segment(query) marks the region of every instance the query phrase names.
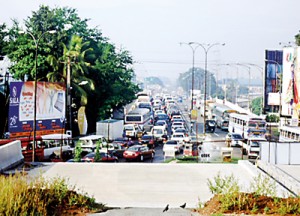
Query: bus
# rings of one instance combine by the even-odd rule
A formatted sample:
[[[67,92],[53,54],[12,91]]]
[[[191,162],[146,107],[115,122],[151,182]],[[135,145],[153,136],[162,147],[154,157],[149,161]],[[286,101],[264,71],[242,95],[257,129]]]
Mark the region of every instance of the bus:
[[[250,115],[242,113],[232,113],[230,114],[228,131],[231,133],[237,133],[241,135],[244,139],[265,138],[266,131],[266,121],[262,118],[254,115]]]
[[[219,104],[215,104],[213,108],[212,109],[212,115],[214,120],[216,121],[217,127],[223,129],[221,130],[226,130],[228,131],[229,122],[229,118],[231,113],[237,113],[239,112],[225,105]]]
[[[144,129],[145,124],[146,125],[150,125],[153,120],[153,116],[150,110],[146,108],[137,108],[131,111],[126,115],[125,116],[125,124],[137,124],[141,127],[140,128]]]
[[[279,138],[279,142],[300,142],[300,127],[294,126],[281,126],[279,129],[280,133]]]

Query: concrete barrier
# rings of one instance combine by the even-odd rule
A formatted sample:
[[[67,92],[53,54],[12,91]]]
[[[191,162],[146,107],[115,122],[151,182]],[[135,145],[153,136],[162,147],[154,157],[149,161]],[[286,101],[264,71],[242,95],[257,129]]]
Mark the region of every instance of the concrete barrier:
[[[24,158],[24,157],[22,154],[21,141],[14,141],[12,142],[2,146],[0,146],[0,172],[4,171],[13,167],[23,162]]]

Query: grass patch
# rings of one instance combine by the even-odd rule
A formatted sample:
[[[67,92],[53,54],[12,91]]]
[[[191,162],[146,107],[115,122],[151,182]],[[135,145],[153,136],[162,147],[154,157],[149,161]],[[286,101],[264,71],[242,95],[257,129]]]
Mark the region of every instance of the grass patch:
[[[241,189],[238,184],[238,180],[233,175],[227,176],[221,176],[219,172],[212,181],[208,179],[208,186],[214,197],[199,208],[198,212],[203,215],[230,214],[260,215],[264,214],[283,215],[300,215],[300,197],[293,197],[281,198],[275,197],[276,191],[275,182],[270,178],[260,175],[254,178],[250,185],[251,193],[247,193],[241,192]]]
[[[55,178],[48,180],[40,176],[29,181],[27,177],[20,173],[15,174],[17,175],[0,176],[0,215],[63,215],[80,214],[94,212],[103,212],[109,209],[105,205],[96,203],[94,198],[83,192],[77,192],[75,186],[70,186],[65,178]]]

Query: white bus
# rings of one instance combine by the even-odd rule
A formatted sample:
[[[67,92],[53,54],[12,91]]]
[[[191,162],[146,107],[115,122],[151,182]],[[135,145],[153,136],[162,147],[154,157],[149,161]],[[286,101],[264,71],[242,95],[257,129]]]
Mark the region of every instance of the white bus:
[[[242,114],[234,113],[230,114],[230,115],[228,131],[231,133],[237,133],[241,135],[244,139],[247,139],[252,138],[250,139],[259,138],[265,138],[266,130],[266,121],[262,118],[257,116],[245,114],[241,113]]]
[[[280,142],[300,142],[300,127],[294,126],[282,126],[278,129],[280,130],[279,141]]]
[[[237,113],[239,112],[225,105],[219,104],[215,104],[212,110],[212,115],[213,119],[215,119],[217,126],[223,130],[228,130],[229,122],[229,118],[231,113]]]
[[[131,111],[126,115],[125,116],[125,124],[137,124],[141,127],[140,128],[144,129],[144,126],[150,124],[151,118],[153,121],[153,117],[152,114],[150,110],[146,108],[137,108]]]

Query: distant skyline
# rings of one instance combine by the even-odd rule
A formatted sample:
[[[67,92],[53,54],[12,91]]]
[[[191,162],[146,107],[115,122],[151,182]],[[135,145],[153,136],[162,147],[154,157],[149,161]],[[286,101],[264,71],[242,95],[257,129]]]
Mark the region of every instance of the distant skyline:
[[[180,46],[180,42],[188,42],[192,41],[207,44],[218,42],[227,44],[223,46],[215,46],[208,52],[208,71],[218,72],[218,78],[224,78],[226,73],[234,77],[237,69],[233,67],[224,66],[224,64],[247,63],[255,64],[264,67],[264,49],[283,49],[279,42],[287,43],[294,40],[294,36],[298,33],[300,28],[298,19],[300,0],[287,0],[283,1],[277,0],[208,0],[116,0],[87,0],[83,1],[75,0],[10,0],[2,3],[0,9],[0,21],[11,25],[11,19],[15,18],[21,22],[37,10],[41,4],[48,5],[52,8],[67,6],[76,9],[82,19],[89,18],[89,28],[98,27],[102,32],[116,47],[128,50],[132,55],[135,62],[134,67],[137,77],[156,76],[163,76],[174,80],[182,73],[192,67],[192,52],[189,46]],[[200,46],[195,53],[195,67],[204,67],[204,51]],[[261,73],[259,67],[251,67],[251,77],[260,77]],[[247,68],[238,66],[240,77],[248,76]]]

